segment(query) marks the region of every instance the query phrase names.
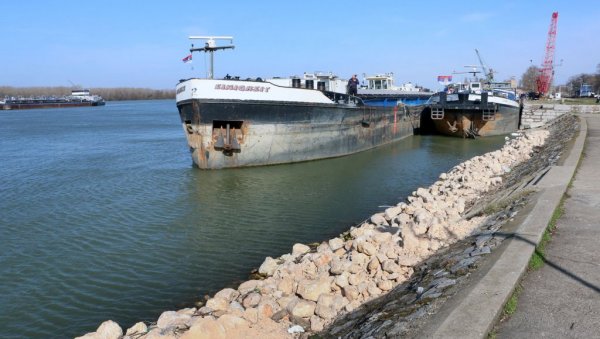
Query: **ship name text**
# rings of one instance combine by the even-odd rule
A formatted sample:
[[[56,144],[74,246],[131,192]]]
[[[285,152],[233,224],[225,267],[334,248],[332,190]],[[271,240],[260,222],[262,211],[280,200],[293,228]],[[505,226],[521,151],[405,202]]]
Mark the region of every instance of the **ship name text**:
[[[271,87],[263,86],[258,86],[242,85],[220,84],[216,84],[215,86],[215,90],[226,90],[241,91],[262,92],[269,92],[270,88]]]

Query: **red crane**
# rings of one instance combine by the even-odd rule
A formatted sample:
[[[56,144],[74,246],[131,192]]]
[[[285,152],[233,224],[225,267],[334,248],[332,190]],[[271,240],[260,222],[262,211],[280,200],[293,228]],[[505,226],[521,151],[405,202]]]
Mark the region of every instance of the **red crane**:
[[[552,83],[554,72],[553,62],[554,60],[555,44],[557,28],[558,12],[553,12],[551,17],[551,21],[546,45],[546,50],[544,62],[541,69],[537,79],[537,83],[538,91],[541,95],[546,95],[550,91],[550,87]]]

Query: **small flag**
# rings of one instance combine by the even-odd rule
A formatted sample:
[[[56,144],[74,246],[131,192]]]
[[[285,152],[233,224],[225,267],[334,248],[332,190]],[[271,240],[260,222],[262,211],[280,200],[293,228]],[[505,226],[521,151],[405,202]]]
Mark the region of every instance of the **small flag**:
[[[452,80],[452,76],[450,75],[441,75],[437,77],[438,81],[439,82],[444,83],[451,82]]]
[[[183,58],[182,61],[185,63],[191,62],[192,60],[192,54],[189,54],[189,55]]]

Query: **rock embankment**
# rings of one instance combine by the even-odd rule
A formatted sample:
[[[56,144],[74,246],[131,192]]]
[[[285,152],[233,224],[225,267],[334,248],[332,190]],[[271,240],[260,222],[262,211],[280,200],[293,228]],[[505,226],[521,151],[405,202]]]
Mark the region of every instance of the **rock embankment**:
[[[418,188],[406,201],[371,216],[368,220],[339,237],[323,242],[315,249],[302,244],[295,244],[291,252],[278,258],[267,257],[258,270],[264,279],[245,281],[237,289],[227,288],[216,293],[203,307],[164,312],[152,327],[139,322],[124,333],[115,322],[107,321],[95,331],[80,338],[212,338],[261,337],[290,337],[302,332],[319,332],[340,316],[353,311],[368,301],[381,296],[408,280],[415,271],[415,267],[438,251],[470,235],[485,220],[483,216],[465,218],[465,211],[487,192],[495,189],[503,183],[503,176],[517,165],[529,159],[536,149],[543,145],[549,134],[548,130],[532,130],[507,141],[502,149],[473,158],[440,175],[439,180],[427,188]],[[439,290],[451,283],[440,276]]]

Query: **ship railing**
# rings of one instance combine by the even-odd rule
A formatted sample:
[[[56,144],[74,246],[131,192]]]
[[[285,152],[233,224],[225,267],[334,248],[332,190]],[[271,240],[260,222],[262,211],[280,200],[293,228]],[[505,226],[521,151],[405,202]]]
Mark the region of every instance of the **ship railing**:
[[[335,103],[338,104],[347,104],[351,102],[353,103],[357,106],[364,106],[364,102],[363,101],[360,97],[342,93],[329,91],[323,91],[323,95],[324,94],[331,100]]]

